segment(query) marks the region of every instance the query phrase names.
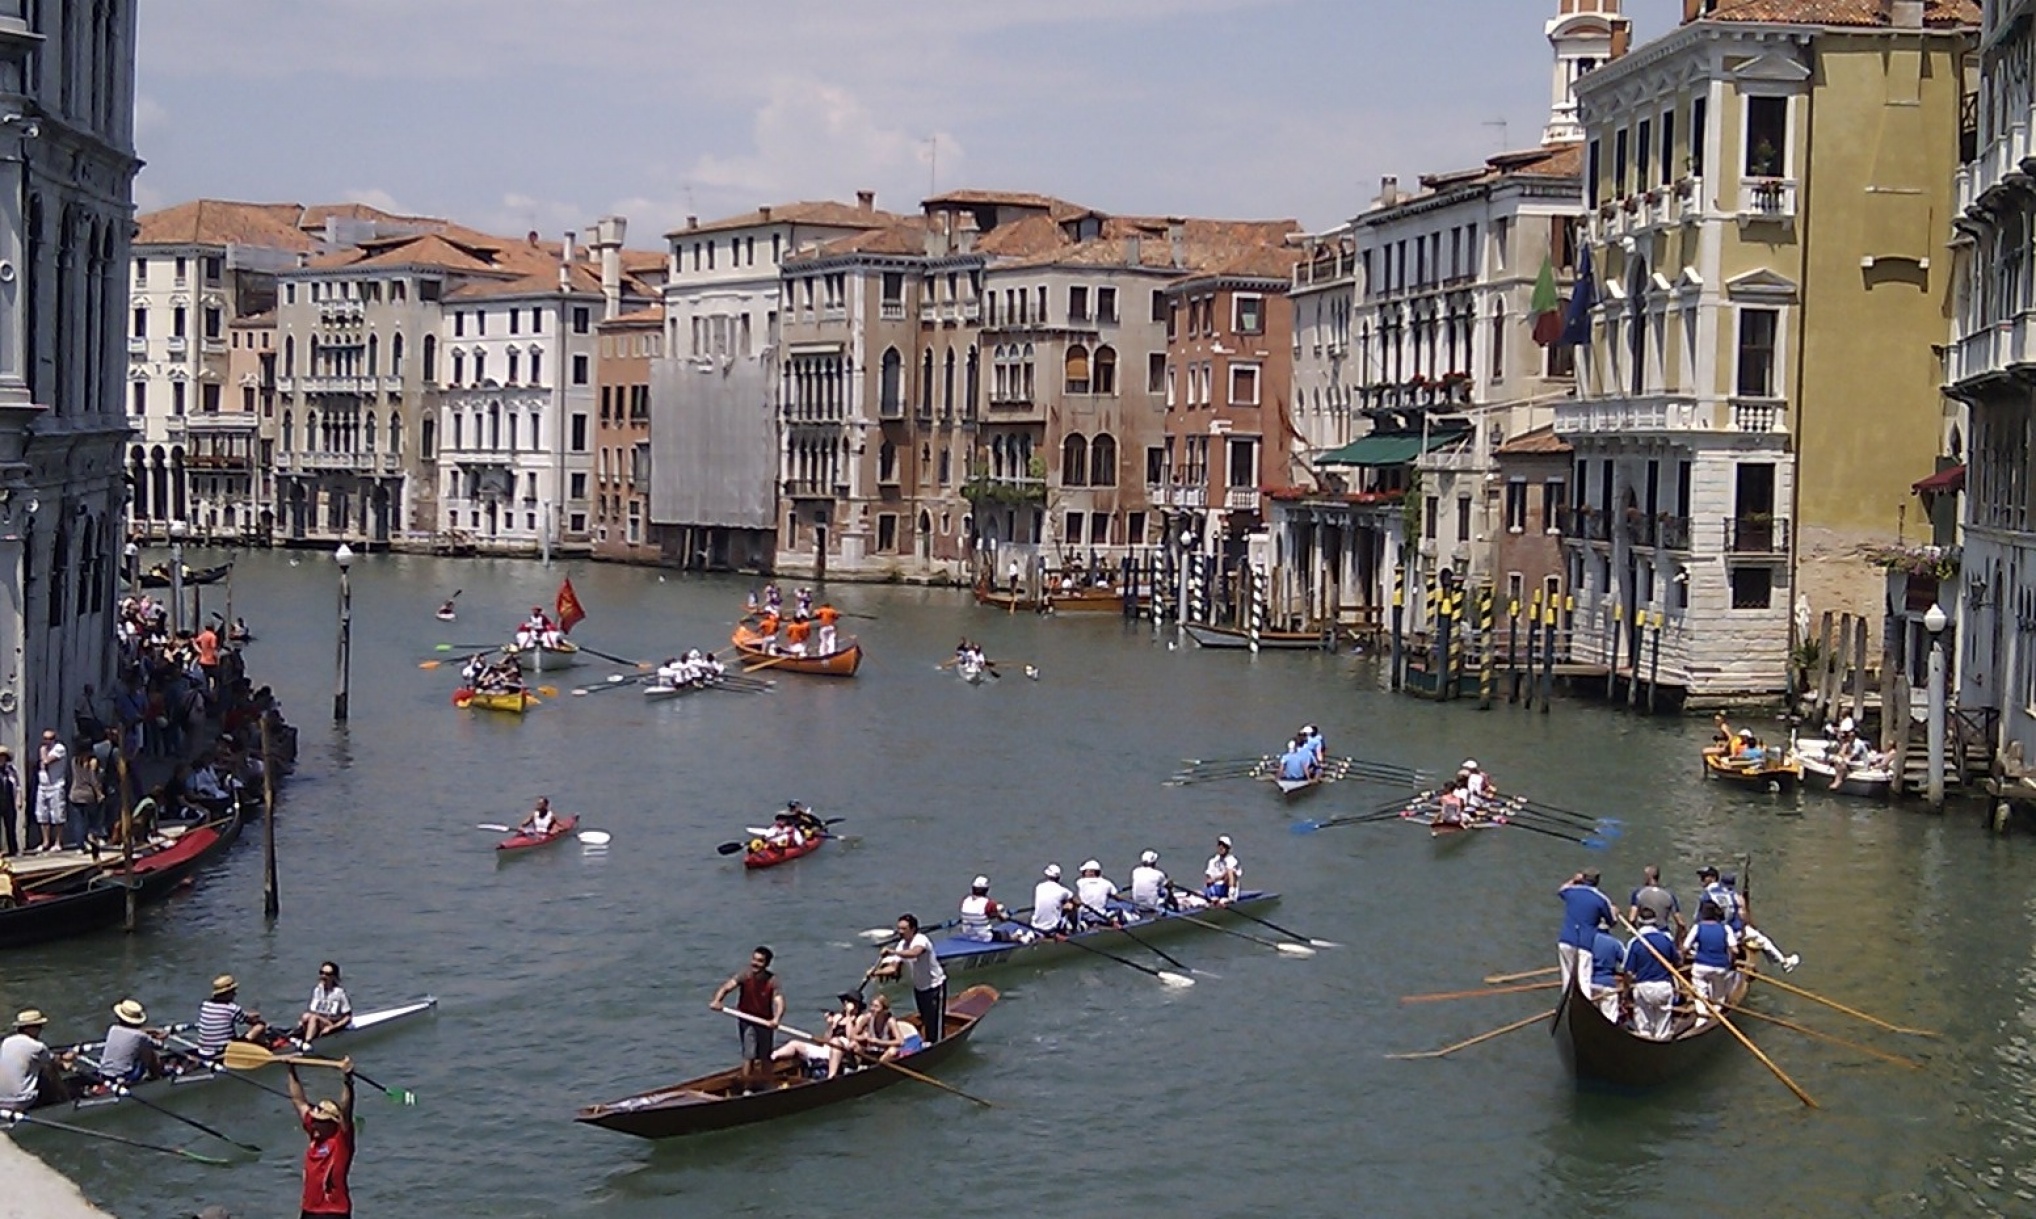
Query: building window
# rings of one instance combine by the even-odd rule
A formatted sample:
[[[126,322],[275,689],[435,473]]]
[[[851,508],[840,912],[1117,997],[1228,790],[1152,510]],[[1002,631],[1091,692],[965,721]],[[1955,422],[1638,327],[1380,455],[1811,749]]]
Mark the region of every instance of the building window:
[[[1068,290],[1068,301],[1067,312],[1069,321],[1087,321],[1089,316],[1088,289],[1084,286],[1071,286]]]
[[[143,381],[132,382],[132,402],[131,413],[137,416],[146,415],[148,391],[148,384]]]
[[[1628,170],[1629,166],[1630,133],[1623,128],[1614,133],[1613,173],[1612,178],[1612,194],[1617,198],[1624,198],[1629,192]]]
[[[1097,322],[1112,323],[1117,322],[1117,290],[1113,287],[1099,287],[1095,293],[1096,318]]]
[[[1092,382],[1093,392],[1099,395],[1113,395],[1117,393],[1116,380],[1116,354],[1113,347],[1105,345],[1097,348],[1094,354],[1092,365]]]
[[[186,383],[181,381],[172,382],[172,416],[183,416],[186,412]]]
[[[1542,485],[1541,509],[1541,518],[1544,532],[1548,534],[1560,534],[1562,530],[1561,525],[1561,511],[1565,501],[1565,482],[1561,480],[1549,480]]]
[[[1264,299],[1256,295],[1240,294],[1233,297],[1233,333],[1255,335],[1264,333],[1265,325]]]
[[[1506,334],[1507,318],[1504,301],[1494,303],[1490,327],[1490,357],[1489,378],[1495,383],[1504,381],[1506,370]],[[1495,225],[1495,237],[1499,234]]]
[[[1744,175],[1753,178],[1775,178],[1784,176],[1788,144],[1788,99],[1784,97],[1754,96],[1746,98],[1746,127]]]
[[[1167,360],[1164,352],[1151,352],[1148,357],[1147,393],[1160,394],[1165,392],[1167,387]]]
[[[888,513],[884,513],[877,516],[877,549],[879,553],[895,553],[897,549],[897,515]]]
[[[1509,533],[1524,533],[1527,522],[1528,500],[1528,488],[1524,479],[1511,479],[1505,486],[1505,526]]]
[[[1472,499],[1467,495],[1458,497],[1456,520],[1456,542],[1460,545],[1467,545],[1471,540],[1471,517]]]
[[[578,386],[589,384],[589,360],[585,354],[575,354],[572,358],[572,365],[571,384]]]
[[[1234,406],[1258,406],[1260,399],[1260,367],[1255,364],[1237,364],[1230,367],[1230,386],[1229,403]]]
[[[1779,312],[1773,309],[1740,308],[1739,323],[1736,392],[1738,396],[1752,398],[1768,398],[1774,396],[1776,342]]]
[[[1064,363],[1064,392],[1068,394],[1086,394],[1090,392],[1090,364],[1088,348],[1075,343],[1068,348]]]
[[[1705,157],[1707,97],[1699,96],[1692,100],[1690,110],[1689,151],[1688,156],[1689,172],[1692,177],[1701,177],[1705,168]]]
[[[572,314],[572,333],[583,335],[589,333],[590,317],[590,312],[587,306],[574,306]]]
[[[1600,140],[1592,139],[1587,146],[1586,160],[1587,164],[1584,184],[1586,192],[1586,206],[1591,209],[1596,209],[1600,201],[1602,188],[1601,178],[1602,170]]]
[[[1423,539],[1431,541],[1436,539],[1438,520],[1438,499],[1435,495],[1425,496],[1423,512]]]
[[[588,416],[584,413],[573,413],[570,419],[570,448],[572,452],[582,453],[587,451],[587,430]]]
[[[1114,487],[1117,482],[1117,451],[1115,439],[1107,433],[1096,435],[1090,447],[1089,462],[1089,483],[1095,487]]]
[[[1755,565],[1733,566],[1730,574],[1732,609],[1770,609],[1772,598],[1773,569],[1767,566]]]
[[[582,500],[586,499],[587,475],[583,472],[574,472],[569,477],[569,498],[573,500]]]

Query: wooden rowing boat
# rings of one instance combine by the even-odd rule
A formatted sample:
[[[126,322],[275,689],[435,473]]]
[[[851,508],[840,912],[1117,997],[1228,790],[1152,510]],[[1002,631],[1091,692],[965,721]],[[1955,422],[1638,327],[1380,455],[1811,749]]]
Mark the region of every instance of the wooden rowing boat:
[[[584,1107],[575,1116],[576,1121],[644,1138],[658,1139],[692,1135],[784,1117],[854,1099],[908,1080],[905,1074],[877,1064],[846,1071],[832,1079],[808,1078],[797,1061],[774,1063],[771,1086],[746,1093],[740,1068],[726,1070],[604,1104]],[[1000,996],[992,987],[978,985],[968,989],[946,1006],[942,1039],[899,1061],[920,1074],[936,1069],[958,1052]]]
[[[1706,749],[1703,755],[1704,770],[1707,777],[1740,786],[1763,790],[1770,789],[1787,790],[1794,787],[1803,777],[1803,764],[1792,752],[1779,761],[1765,760],[1755,767],[1735,762],[1712,749]]]
[[[1305,632],[1261,630],[1258,645],[1261,650],[1334,650],[1334,635],[1327,631]],[[1251,633],[1245,629],[1197,623],[1183,623],[1184,630],[1200,647],[1215,649],[1248,649],[1251,645]]]
[[[504,657],[514,660],[520,669],[527,672],[557,671],[583,663],[581,648],[568,640],[562,640],[557,646],[539,645],[524,647],[512,643],[498,649]]]
[[[762,642],[765,637],[752,630],[745,621],[736,626],[731,642],[746,665],[766,665],[775,670],[814,676],[853,677],[859,668],[862,657],[862,650],[858,640],[851,636],[844,646],[831,653],[801,656],[767,650]]]
[[[197,585],[211,585],[226,577],[232,566],[231,562],[208,568],[196,569],[185,567],[181,582],[186,587]],[[137,583],[142,588],[158,589],[172,587],[173,576],[167,567],[159,565],[142,573]]]
[[[1800,765],[1805,786],[1844,795],[1875,799],[1886,799],[1894,782],[1893,771],[1887,766],[1848,766],[1843,780],[1839,780],[1836,764],[1829,759],[1829,742],[1821,739],[1804,739],[1793,742],[1795,758]]]
[[[557,818],[551,832],[541,835],[535,835],[519,830],[497,843],[497,852],[520,852],[542,847],[558,841],[572,832],[576,827],[580,819],[578,815]]]
[[[804,856],[818,850],[827,839],[826,834],[811,834],[794,843],[782,845],[765,845],[758,849],[746,849],[744,867],[752,870],[769,868]]]
[[[155,904],[171,895],[202,867],[223,855],[238,837],[244,822],[236,809],[220,820],[187,830],[171,844],[134,860],[131,877],[116,859],[64,891],[30,895],[23,904],[0,910],[0,948],[15,947],[88,933],[118,923],[124,918],[128,886],[134,886],[137,905]]]
[[[215,1080],[226,1073],[223,1066],[196,1053],[196,1025],[190,1022],[163,1026],[170,1039],[170,1048],[159,1053],[168,1074],[129,1085],[127,1090],[149,1100],[157,1099],[159,1094]],[[375,1032],[385,1031],[395,1024],[435,1010],[438,1000],[429,994],[417,1000],[384,1009],[357,1013],[348,1025],[310,1043],[287,1037],[277,1039],[276,1052],[321,1053],[336,1041],[350,1047]],[[66,1097],[40,1097],[35,1110],[89,1112],[120,1106],[128,1099],[88,1068],[66,1075]],[[96,1064],[103,1053],[104,1040],[70,1046],[86,1064]]]
[[[452,699],[453,705],[457,708],[495,711],[521,715],[530,707],[538,705],[539,699],[526,690],[506,691],[478,691],[463,687],[454,692]]]
[[[974,591],[977,605],[1005,612],[1100,613],[1123,614],[1125,596],[1118,590],[1105,587],[1084,587],[1071,591],[1049,591],[1041,598],[1031,598],[1017,593],[999,592],[978,583]]]
[[[951,935],[934,940],[935,954],[947,972],[964,972],[1024,962],[1036,963],[1060,957],[1091,956],[1056,939],[1038,937],[1026,923],[1008,920],[993,924],[993,933],[1017,938],[984,942]],[[1197,922],[1227,922],[1230,909],[1251,911],[1278,902],[1278,893],[1246,889],[1232,906],[1211,905],[1179,911],[1145,911],[1126,901],[1111,901],[1108,909],[1134,917],[1131,927],[1142,940],[1195,927]],[[1121,930],[1114,927],[1096,927],[1067,938],[1113,951],[1137,951],[1141,947]]]
[[[1671,1026],[1672,1034],[1666,1041],[1645,1037],[1613,1023],[1583,993],[1579,979],[1561,996],[1551,1022],[1551,1032],[1563,1064],[1577,1079],[1625,1088],[1652,1088],[1687,1072],[1731,1036],[1717,1019],[1681,1017]],[[1748,966],[1742,966],[1726,1005],[1728,1009],[1741,1003],[1749,982]]]

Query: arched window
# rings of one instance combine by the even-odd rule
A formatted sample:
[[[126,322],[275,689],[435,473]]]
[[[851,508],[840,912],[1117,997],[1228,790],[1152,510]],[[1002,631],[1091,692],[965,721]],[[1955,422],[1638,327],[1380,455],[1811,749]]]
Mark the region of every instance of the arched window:
[[[934,358],[931,348],[923,352],[919,400],[919,409],[921,414],[931,414],[933,406]]]
[[[1090,361],[1088,349],[1079,343],[1069,347],[1066,353],[1064,365],[1064,392],[1070,394],[1086,394],[1090,392]]]
[[[377,446],[377,425],[375,415],[369,411],[365,416],[363,429],[364,451],[370,454],[375,453]]]
[[[1093,392],[1099,395],[1113,395],[1117,392],[1116,383],[1116,354],[1113,347],[1105,345],[1097,348],[1094,355],[1091,377]]]
[[[464,381],[464,353],[458,350],[454,350],[451,355],[451,384],[458,385]]]
[[[287,378],[295,376],[295,361],[296,347],[294,335],[285,335],[283,358],[283,376]]]
[[[1645,261],[1636,258],[1629,278],[1627,303],[1629,378],[1630,392],[1637,396],[1645,393],[1646,375],[1646,292],[1649,283]]]
[[[500,402],[489,403],[487,413],[489,442],[487,446],[491,449],[500,449],[501,445],[500,422]]]
[[[462,412],[454,411],[451,415],[453,434],[453,450],[459,450],[464,448],[464,429],[463,422],[464,416]]]
[[[303,447],[306,452],[312,452],[323,451],[324,447],[320,442],[320,436],[318,430],[318,418],[316,410],[307,410],[303,441]]]
[[[392,336],[391,348],[390,371],[390,376],[400,378],[403,374],[404,338],[401,333],[397,333]]]
[[[281,447],[283,452],[288,453],[294,451],[294,430],[292,413],[286,409],[282,416],[281,429]],[[137,451],[136,459],[138,464],[140,459],[139,451]]]
[[[371,333],[368,337],[366,360],[366,376],[373,377],[379,375],[379,343],[378,336]]]
[[[423,338],[422,357],[422,376],[426,382],[435,382],[437,378],[436,364],[437,344],[435,335],[427,334]]]
[[[951,417],[954,411],[956,383],[957,361],[953,347],[948,347],[945,353],[942,398],[942,412],[944,416]]]
[[[964,378],[963,413],[965,418],[974,419],[978,413],[980,384],[979,349],[971,345],[967,353]]]
[[[1065,437],[1063,444],[1061,480],[1063,486],[1078,487],[1087,485],[1088,446],[1084,437],[1078,433],[1071,433]]]
[[[428,460],[435,456],[435,424],[433,419],[428,416],[422,419],[420,426],[421,456]],[[400,452],[400,427],[395,432],[397,444]]]
[[[889,484],[897,481],[897,453],[895,444],[887,440],[881,444],[879,454],[879,484]]]
[[[1089,473],[1089,484],[1096,487],[1115,487],[1117,483],[1117,450],[1114,438],[1106,433],[1096,435],[1090,446]]]
[[[881,360],[880,403],[880,414],[889,417],[894,417],[902,413],[902,358],[896,347],[886,348]]]
[[[993,437],[991,445],[992,460],[991,471],[992,477],[999,479],[1005,477],[1005,438],[1001,435]]]
[[[402,423],[400,413],[392,411],[388,425],[388,451],[393,456],[400,456],[402,452]]]
[[[1032,402],[1035,387],[1034,358],[1034,349],[1032,344],[1028,343],[1023,346],[1020,367],[1020,379],[1022,383],[1014,387],[1018,392],[1017,396],[1021,401]],[[1029,439],[1025,442],[1029,449]]]

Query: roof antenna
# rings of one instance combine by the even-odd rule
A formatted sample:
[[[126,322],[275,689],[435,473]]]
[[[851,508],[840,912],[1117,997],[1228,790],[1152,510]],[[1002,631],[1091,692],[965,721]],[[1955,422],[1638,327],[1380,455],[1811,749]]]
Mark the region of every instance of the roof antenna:
[[[938,136],[936,132],[928,137],[929,183],[928,194],[929,198],[938,194],[937,187],[937,170]]]
[[[1499,142],[1498,152],[1503,153],[1509,151],[1508,121],[1502,118],[1483,122],[1482,126],[1488,129],[1496,128]]]

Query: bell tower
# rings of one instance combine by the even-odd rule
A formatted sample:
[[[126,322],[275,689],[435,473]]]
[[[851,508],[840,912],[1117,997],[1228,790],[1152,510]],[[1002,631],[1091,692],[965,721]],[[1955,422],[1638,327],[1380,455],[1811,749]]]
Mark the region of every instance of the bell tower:
[[[1545,33],[1554,53],[1552,107],[1543,138],[1544,144],[1573,143],[1585,138],[1578,116],[1574,87],[1579,78],[1594,69],[1625,54],[1631,43],[1631,22],[1622,12],[1622,0],[1558,0],[1558,14],[1545,26]]]

